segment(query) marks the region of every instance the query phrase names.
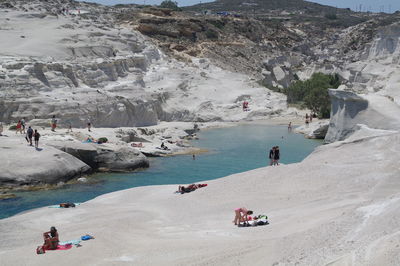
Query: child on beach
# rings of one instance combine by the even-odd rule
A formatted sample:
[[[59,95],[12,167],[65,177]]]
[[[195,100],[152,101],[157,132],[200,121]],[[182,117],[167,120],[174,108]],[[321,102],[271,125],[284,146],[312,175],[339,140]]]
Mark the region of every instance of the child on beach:
[[[252,215],[253,213],[253,211],[247,209],[242,207],[243,208],[238,208],[234,210],[235,214],[235,216],[233,222],[235,225],[239,225],[241,222],[245,222],[249,221],[248,215]]]

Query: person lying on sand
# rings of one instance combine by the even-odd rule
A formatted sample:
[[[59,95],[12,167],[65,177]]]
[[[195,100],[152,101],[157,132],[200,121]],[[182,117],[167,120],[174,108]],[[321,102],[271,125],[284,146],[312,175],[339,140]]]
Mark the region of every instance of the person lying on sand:
[[[178,192],[182,194],[191,192],[197,189],[198,188],[204,187],[208,185],[206,184],[192,184],[185,187],[186,186],[179,186],[178,188]]]
[[[245,223],[249,221],[249,219],[248,215],[252,215],[253,213],[253,211],[247,209],[242,207],[243,208],[238,208],[234,210],[235,214],[235,216],[233,222],[235,225],[239,225],[241,222],[245,222]]]
[[[59,242],[59,238],[57,230],[54,226],[52,227],[51,227],[50,231],[43,233],[44,243],[42,247],[43,250],[56,250]]]
[[[61,203],[58,205],[62,208],[76,207],[77,206],[73,203],[72,203],[66,202],[68,203]]]

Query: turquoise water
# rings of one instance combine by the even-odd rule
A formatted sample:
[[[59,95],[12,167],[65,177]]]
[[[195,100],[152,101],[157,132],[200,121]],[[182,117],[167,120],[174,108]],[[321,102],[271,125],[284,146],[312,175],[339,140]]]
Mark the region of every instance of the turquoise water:
[[[313,151],[317,146],[322,145],[321,141],[305,139],[303,135],[299,134],[288,133],[286,126],[245,125],[236,127],[215,129],[199,132],[199,140],[193,141],[194,146],[209,149],[208,153],[197,155],[194,161],[191,155],[186,155],[163,158],[155,158],[150,161],[151,167],[141,172],[118,174],[97,174],[90,178],[99,182],[92,184],[83,184],[67,185],[61,189],[45,191],[25,192],[17,193],[18,198],[0,201],[0,218],[5,218],[30,209],[66,202],[83,202],[94,198],[99,195],[119,190],[140,186],[167,184],[185,184],[214,179],[232,174],[266,166],[268,162],[267,158],[270,147],[279,145],[281,154],[281,162],[285,164],[299,162]]]

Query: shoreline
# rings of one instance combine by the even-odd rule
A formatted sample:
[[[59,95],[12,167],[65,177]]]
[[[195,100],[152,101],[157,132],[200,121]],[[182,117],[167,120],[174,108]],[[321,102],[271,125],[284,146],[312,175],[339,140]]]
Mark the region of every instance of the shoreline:
[[[109,138],[111,142],[106,144],[108,148],[119,147],[123,145],[129,146],[131,144],[114,137],[120,132],[141,132],[161,130],[148,140],[146,140],[151,142],[139,142],[144,144],[144,148],[135,148],[147,157],[166,157],[193,154],[199,154],[208,152],[201,147],[195,147],[190,143],[190,139],[196,138],[196,134],[192,135],[182,130],[184,128],[189,128],[196,124],[199,126],[199,130],[204,131],[211,129],[234,127],[244,125],[283,125],[288,121],[294,121],[293,117],[284,119],[280,118],[278,120],[274,119],[266,119],[249,121],[229,122],[206,122],[202,123],[184,122],[163,122],[155,126],[136,128],[137,127],[127,128],[93,128],[91,133],[84,128],[76,129],[71,133],[65,133],[66,128],[60,128],[55,132],[51,132],[47,129],[41,130],[45,140],[41,140],[41,145],[48,146],[46,145],[54,146],[59,149],[64,145],[74,140],[82,141],[87,136],[92,136],[96,138],[103,135]],[[126,169],[116,170],[104,169],[104,167],[100,167],[89,174],[81,174],[76,177],[64,182],[52,184],[26,184],[22,186],[7,185],[0,187],[0,192],[27,191],[46,189],[57,189],[65,183],[74,182],[81,178],[87,178],[96,173],[131,172],[136,169]],[[156,149],[163,138],[164,131],[170,131],[171,136],[164,140],[167,142],[168,138],[177,139],[182,139],[185,144],[180,147],[176,146],[173,150],[164,151]],[[14,131],[6,129],[2,138],[10,139],[23,138],[24,135],[16,135]],[[143,140],[148,136],[142,134],[136,138]],[[84,147],[78,149],[86,149]],[[167,146],[172,145],[167,143]]]
[[[176,185],[160,185],[139,187],[103,194],[72,209],[59,209],[39,208],[0,220],[0,233],[5,236],[0,242],[0,247],[7,253],[0,253],[0,258],[8,265],[12,265],[16,260],[31,261],[32,265],[57,262],[61,265],[90,261],[95,264],[113,263],[122,264],[121,258],[139,264],[147,263],[169,265],[183,264],[194,265],[189,259],[196,258],[196,263],[202,262],[214,265],[232,265],[234,261],[242,263],[257,258],[263,265],[290,260],[301,265],[326,264],[334,260],[344,264],[347,255],[354,251],[362,251],[364,247],[374,247],[370,239],[380,231],[373,224],[384,226],[387,233],[378,240],[396,253],[400,239],[396,238],[397,226],[386,222],[398,216],[397,208],[393,209],[388,204],[395,204],[394,199],[398,193],[394,191],[389,195],[380,194],[383,187],[374,194],[367,187],[375,186],[384,180],[392,183],[397,177],[390,175],[376,179],[376,175],[387,169],[395,170],[398,156],[387,152],[387,143],[398,143],[399,133],[377,137],[379,142],[370,137],[356,138],[320,147],[300,163],[271,167],[265,167],[212,180],[205,181],[209,186],[184,195],[171,193],[176,189]],[[90,242],[85,242],[81,248],[73,248],[67,252],[54,252],[41,256],[25,252],[40,242],[40,230],[56,224],[63,240],[73,239],[77,235],[89,232],[97,238]],[[238,228],[230,224],[234,208],[242,205],[250,207],[257,213],[268,214],[270,224],[262,227],[248,228]],[[365,168],[377,160],[373,154],[366,152],[372,143],[387,159],[372,167]],[[379,215],[365,216],[380,204],[384,204]],[[389,265],[379,255],[381,251],[376,251],[374,258],[381,265]],[[249,244],[245,248],[228,245],[236,240]],[[327,252],[326,245],[332,248],[323,256],[311,256],[315,253]],[[363,264],[366,260],[361,253],[357,260]],[[21,237],[6,232],[15,232],[18,227]],[[185,255],[179,255],[181,250],[185,250]],[[337,168],[343,164],[352,166]],[[229,257],[220,256],[222,251]],[[114,228],[111,233],[105,228]],[[111,251],[107,248],[112,241]],[[79,222],[69,222],[78,218]],[[321,241],[327,244],[321,247]],[[324,163],[315,164],[316,160]],[[22,236],[26,241],[20,242]],[[343,237],[351,240],[343,241]]]
[[[87,184],[90,186],[91,182],[95,184],[100,181],[91,178],[96,176],[97,174],[101,174],[112,175],[112,172],[102,171],[97,171],[91,175],[84,177],[82,181],[75,179],[69,181],[61,184],[51,185],[41,185],[37,187],[33,186],[29,187],[21,188],[20,187],[3,191],[10,193],[16,192],[16,196],[19,197],[23,196],[23,192],[37,191],[46,190],[56,190],[63,189],[72,185],[73,186],[76,184]],[[169,155],[164,156],[166,157],[175,156],[197,154],[195,155],[209,152],[209,149],[200,148],[196,146],[194,149],[192,145],[192,147],[185,150],[180,153],[176,153]],[[243,124],[237,123],[233,124],[232,122],[228,124],[224,124],[224,128],[228,128],[232,127],[243,126]],[[215,129],[216,124],[212,122],[212,125],[202,125],[202,130],[200,131],[205,131],[203,126],[208,129]],[[114,173],[126,173],[128,174],[133,172],[129,171],[122,171]],[[259,125],[261,124],[250,123],[246,123],[249,124]],[[140,169],[133,171],[136,172],[141,171]],[[219,129],[223,125],[219,124]],[[128,187],[122,189],[130,189]],[[262,126],[266,126],[264,123]],[[197,145],[195,144],[191,143],[193,145]],[[109,193],[108,191],[104,193]],[[30,193],[26,195],[31,195]]]

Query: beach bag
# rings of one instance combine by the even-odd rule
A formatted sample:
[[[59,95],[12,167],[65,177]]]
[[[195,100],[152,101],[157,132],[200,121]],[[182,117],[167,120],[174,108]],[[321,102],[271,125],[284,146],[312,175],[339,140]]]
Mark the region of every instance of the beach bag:
[[[45,248],[44,250],[43,246],[38,246],[36,250],[36,253],[39,254],[44,254],[45,252]]]
[[[87,240],[94,239],[94,237],[90,235],[85,235],[81,237],[81,240],[86,241]]]

